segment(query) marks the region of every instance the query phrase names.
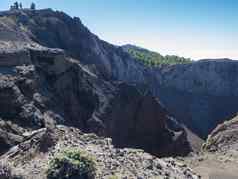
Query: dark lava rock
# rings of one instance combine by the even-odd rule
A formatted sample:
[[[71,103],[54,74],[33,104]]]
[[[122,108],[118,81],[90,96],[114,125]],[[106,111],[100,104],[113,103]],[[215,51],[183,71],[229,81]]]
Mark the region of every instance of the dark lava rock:
[[[140,148],[160,156],[177,155],[184,155],[190,152],[190,147],[186,139],[186,135],[182,128],[177,132],[167,126],[167,123],[170,119],[167,112],[162,106],[158,100],[152,96],[141,93],[135,86],[117,82],[111,82],[105,81],[86,69],[77,61],[66,56],[62,50],[51,49],[38,46],[33,48],[24,47],[31,64],[16,66],[0,66],[0,71],[7,68],[11,73],[6,71],[1,77],[1,86],[0,103],[1,105],[0,112],[2,119],[10,121],[15,124],[18,132],[21,128],[25,129],[15,134],[20,137],[5,138],[3,133],[4,142],[7,144],[6,148],[15,145],[20,139],[24,138],[24,132],[28,130],[39,129],[52,123],[51,121],[61,124],[73,126],[80,128],[83,132],[94,132],[100,135],[112,137],[114,144],[120,147],[133,147]],[[180,150],[175,149],[179,146]]]
[[[238,96],[236,75],[238,71],[238,62],[224,59],[210,60],[203,60],[187,64],[171,65],[163,66],[155,68],[144,66],[134,59],[120,47],[112,45],[100,39],[86,28],[81,22],[79,18],[72,18],[65,13],[48,9],[34,11],[28,10],[12,11],[8,11],[0,13],[1,20],[0,29],[1,27],[0,39],[8,41],[3,47],[4,51],[8,46],[9,40],[28,43],[33,41],[47,47],[64,49],[66,54],[78,60],[95,74],[99,77],[108,80],[119,80],[128,83],[144,84],[148,86],[153,95],[158,97],[168,111],[180,122],[184,124],[194,133],[204,138],[220,123],[227,119],[230,119],[238,110],[237,100]],[[18,62],[30,63],[23,58],[18,59]],[[9,60],[5,60],[1,63],[9,65]],[[16,59],[14,53],[12,53],[11,59]],[[13,48],[17,48],[20,46],[16,43]],[[71,111],[73,116],[78,114]],[[47,78],[53,79],[53,75]],[[16,63],[12,60],[10,64]],[[217,101],[222,101],[222,103],[217,103]],[[87,116],[89,114],[79,114]],[[44,56],[42,61],[46,60]],[[25,28],[17,28],[21,26]],[[8,57],[10,58],[9,52]]]

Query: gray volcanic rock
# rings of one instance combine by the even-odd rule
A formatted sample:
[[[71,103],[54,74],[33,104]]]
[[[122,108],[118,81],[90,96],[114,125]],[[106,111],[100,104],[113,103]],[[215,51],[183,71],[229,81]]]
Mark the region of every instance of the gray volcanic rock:
[[[9,11],[0,13],[1,21],[8,30],[3,30],[3,40],[6,36],[6,32],[11,39],[20,39],[24,42],[33,41],[50,48],[60,48],[65,50],[67,54],[79,60],[85,67],[98,76],[102,77],[107,80],[118,80],[130,83],[142,84],[147,85],[154,96],[158,96],[167,110],[194,132],[200,136],[205,138],[213,128],[225,119],[229,119],[233,114],[237,112],[237,81],[236,77],[237,71],[237,62],[225,59],[213,60],[202,60],[198,62],[170,66],[164,65],[156,68],[146,67],[131,57],[121,47],[117,47],[101,40],[87,29],[81,22],[79,18],[72,18],[64,13],[48,9],[32,11],[31,10]],[[19,26],[18,31],[14,30],[14,26]],[[9,35],[9,27],[14,33]],[[15,43],[16,48],[19,43]],[[223,101],[218,103],[217,101]]]
[[[103,136],[111,136],[115,144],[120,147],[128,146],[142,148],[159,156],[178,155],[186,155],[190,150],[190,146],[186,139],[186,134],[182,127],[175,130],[167,126],[167,122],[170,121],[168,114],[156,98],[143,94],[134,86],[116,82],[109,82],[105,81],[86,69],[77,61],[67,56],[62,50],[43,47],[30,41],[22,42],[14,50],[15,58],[8,58],[12,53],[10,46],[15,47],[15,41],[11,41],[6,49],[10,49],[2,52],[9,63],[2,63],[0,67],[0,116],[3,121],[11,121],[16,127],[16,134],[12,131],[4,130],[1,134],[4,147],[0,150],[3,152],[10,147],[24,140],[24,133],[28,130],[38,129],[45,126],[48,121],[44,118],[51,112],[52,119],[58,123],[77,127],[86,132],[94,132]],[[25,61],[18,61],[15,59],[25,59]],[[177,150],[175,146],[179,146],[181,150]],[[6,137],[8,132],[10,137]]]
[[[237,170],[238,164],[238,142],[237,144],[238,138],[238,117],[236,116],[230,120],[218,125],[211,133],[208,137],[207,141],[203,144],[202,151],[198,156],[195,155],[190,157],[184,158],[183,162],[187,163],[189,167],[193,169],[196,173],[200,174],[202,178],[221,178],[232,179],[238,178]]]
[[[34,178],[39,179],[46,179],[46,172],[49,165],[49,161],[60,152],[68,148],[68,149],[75,148],[85,152],[95,160],[96,175],[95,179],[105,179],[116,178],[147,179],[151,178],[192,179],[197,179],[200,177],[197,175],[184,164],[172,158],[160,159],[141,150],[127,148],[121,149],[116,148],[113,146],[110,138],[105,138],[99,137],[94,134],[85,134],[76,128],[57,125],[51,133],[51,137],[55,139],[56,143],[42,152],[41,148],[45,138],[47,132],[45,128],[30,133],[25,141],[10,149],[7,153],[0,157],[0,162],[7,164],[11,169],[12,173],[20,176],[24,179],[30,179]]]
[[[138,70],[138,68],[147,69],[142,66],[138,66],[136,61],[133,59],[129,60],[130,56],[120,48],[101,40],[95,35],[90,32],[81,22],[79,18],[76,17],[72,18],[65,13],[48,9],[34,11],[28,10],[24,10],[9,12],[4,12],[0,13],[0,17],[5,20],[6,16],[9,21],[13,21],[16,25],[21,26],[21,30],[24,35],[32,40],[44,46],[51,48],[58,48],[63,49],[72,57],[79,60],[96,74],[102,76],[106,79],[125,79],[135,82],[144,78],[143,70]]]
[[[207,141],[206,142],[203,146],[203,150],[206,151],[213,152],[215,151],[222,152],[231,150],[238,151],[238,143],[237,145],[238,137],[238,118],[237,116],[235,117],[229,121],[224,122],[224,123],[217,126],[208,137]]]
[[[161,156],[166,155],[173,155],[177,153],[182,155],[186,155],[190,149],[189,144],[187,140],[186,133],[180,125],[174,132],[169,129],[175,130],[175,127],[168,127],[168,122],[174,123],[170,118],[166,110],[162,106],[159,101],[152,96],[145,96],[140,94],[140,91],[135,91],[133,86],[129,86],[124,83],[118,85],[119,92],[118,90],[115,97],[112,101],[110,107],[110,112],[107,118],[109,119],[107,124],[109,135],[113,138],[113,142],[116,146],[123,147],[131,147],[142,148],[150,152]],[[163,138],[158,138],[159,136],[163,136]]]
[[[236,74],[238,70],[238,62],[229,60],[220,60],[211,61],[200,61],[188,64],[170,66],[158,69],[154,74],[156,77],[156,85],[158,88],[154,90],[154,91],[163,103],[167,109],[169,111],[178,119],[186,124],[191,129],[201,136],[206,137],[209,133],[214,128],[225,119],[230,119],[237,111],[237,81]]]

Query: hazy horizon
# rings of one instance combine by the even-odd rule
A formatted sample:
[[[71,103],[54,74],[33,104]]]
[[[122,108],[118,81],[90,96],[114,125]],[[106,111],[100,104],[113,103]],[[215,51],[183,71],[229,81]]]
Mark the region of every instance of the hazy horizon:
[[[90,3],[86,0],[79,1],[75,0],[68,1],[64,0],[53,1],[41,0],[35,0],[37,9],[48,8],[63,11],[70,15],[79,17],[88,28],[102,39],[116,45],[131,44],[152,50],[165,55],[178,55],[194,59],[213,58],[225,58],[238,59],[238,24],[236,18],[238,15],[238,1],[232,0],[202,0],[198,1],[186,0],[178,0],[170,1],[162,0],[142,0],[138,2],[134,0],[111,0],[103,4],[100,0],[92,0]],[[0,2],[0,9],[3,10],[9,9],[9,6],[15,2],[15,0],[5,0]],[[32,0],[17,1],[22,3],[24,7],[29,7]]]

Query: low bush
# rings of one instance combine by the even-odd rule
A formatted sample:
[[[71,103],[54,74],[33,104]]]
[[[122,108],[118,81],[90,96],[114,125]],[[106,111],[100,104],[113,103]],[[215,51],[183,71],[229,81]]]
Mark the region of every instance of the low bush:
[[[109,179],[121,179],[116,175],[112,175],[107,178]]]
[[[48,170],[47,171],[47,178],[50,179],[94,179],[95,177],[95,160],[86,153],[78,149],[67,149],[57,155],[50,161]]]

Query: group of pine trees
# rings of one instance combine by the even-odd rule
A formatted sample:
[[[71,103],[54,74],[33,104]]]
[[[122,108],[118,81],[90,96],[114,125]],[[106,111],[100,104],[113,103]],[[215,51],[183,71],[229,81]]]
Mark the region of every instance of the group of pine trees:
[[[163,56],[158,53],[144,50],[139,50],[132,48],[127,51],[134,57],[134,58],[140,61],[144,64],[148,66],[154,67],[158,66],[162,64],[170,64],[168,65],[176,64],[180,64],[187,63],[191,62],[191,59],[186,58],[177,56],[175,55],[169,55]]]
[[[10,10],[16,10],[23,9],[22,3],[20,2],[21,3],[15,2],[14,4],[10,6]],[[31,3],[30,8],[31,10],[35,10],[36,8],[36,7],[35,3]]]

